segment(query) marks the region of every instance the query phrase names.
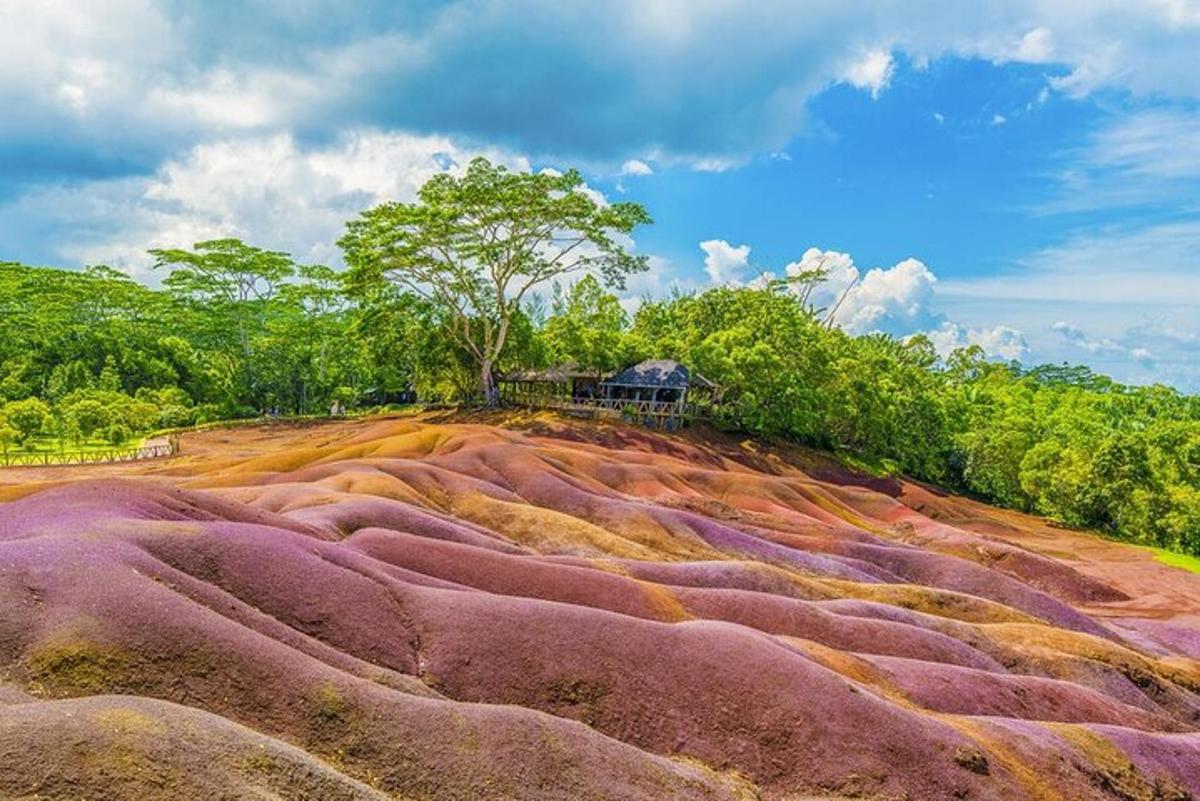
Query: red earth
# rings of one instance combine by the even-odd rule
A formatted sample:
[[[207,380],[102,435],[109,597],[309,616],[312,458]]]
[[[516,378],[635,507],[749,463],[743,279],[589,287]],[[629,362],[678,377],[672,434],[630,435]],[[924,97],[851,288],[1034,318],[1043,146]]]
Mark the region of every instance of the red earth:
[[[1155,561],[1153,553],[902,481],[861,476],[816,453],[765,446],[706,431],[670,437],[638,429],[540,415],[426,415],[313,425],[221,430],[186,435],[180,458],[122,465],[0,470],[0,798],[595,799],[1105,799],[1171,801],[1200,797],[1200,576]]]

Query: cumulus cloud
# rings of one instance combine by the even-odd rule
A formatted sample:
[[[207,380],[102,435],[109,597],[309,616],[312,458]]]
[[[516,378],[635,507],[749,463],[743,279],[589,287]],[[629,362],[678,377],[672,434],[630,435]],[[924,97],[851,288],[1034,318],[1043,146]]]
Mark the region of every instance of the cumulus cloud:
[[[1038,27],[1029,31],[1022,36],[1013,54],[1013,60],[1037,63],[1045,63],[1053,57],[1053,39],[1051,31],[1044,27]]]
[[[653,170],[646,162],[635,159],[624,161],[620,171],[622,175],[635,176],[647,176],[653,174]]]
[[[232,140],[197,146],[180,158],[166,162],[153,176],[91,183],[78,187],[58,187],[29,195],[0,208],[0,239],[7,239],[9,226],[20,227],[41,208],[54,207],[71,235],[61,246],[62,257],[84,263],[106,263],[138,274],[150,263],[145,251],[151,247],[186,246],[205,238],[235,236],[263,246],[287,250],[303,261],[334,263],[340,258],[334,244],[345,222],[363,209],[384,200],[412,200],[423,183],[438,172],[461,170],[477,154],[516,169],[530,169],[526,159],[504,150],[467,148],[448,138],[364,131],[348,133],[329,146],[306,148],[288,134]]]
[[[851,289],[845,300],[834,315],[834,321],[847,330],[856,333],[871,331],[900,334],[933,322],[930,307],[937,278],[920,260],[908,258],[887,269],[875,268],[868,271],[857,286]]]
[[[969,328],[955,322],[945,321],[937,328],[923,333],[929,338],[939,355],[945,358],[955,350],[971,346],[979,346],[987,356],[1002,359],[1006,361],[1021,360],[1027,356],[1029,347],[1024,334],[1020,331],[1000,324],[990,328]]]
[[[1156,357],[1149,348],[1116,341],[1110,338],[1090,336],[1081,328],[1062,319],[1052,324],[1051,329],[1061,337],[1063,341],[1073,347],[1091,354],[1114,356],[1127,356],[1138,362],[1153,363]]]
[[[825,273],[825,279],[809,298],[810,305],[830,315],[835,324],[853,334],[859,334],[878,331],[895,335],[908,334],[933,324],[937,316],[930,309],[937,277],[917,259],[906,259],[888,268],[873,268],[862,274],[848,253],[809,247],[799,260],[786,265],[783,273],[793,277],[819,270]]]
[[[714,239],[703,241],[698,245],[705,254],[704,266],[711,283],[719,285],[738,285],[746,278],[750,268],[749,260],[750,246],[746,245],[734,246],[723,240]]]
[[[392,2],[261,2],[239,9],[236,27],[220,4],[145,0],[96,0],[86,3],[9,0],[0,4],[0,101],[22,112],[0,117],[0,134],[53,142],[64,151],[59,168],[65,172],[98,142],[120,143],[123,157],[105,165],[110,171],[143,172],[179,150],[235,132],[270,127],[328,139],[345,126],[435,132],[499,143],[521,152],[620,162],[653,149],[702,169],[719,169],[784,147],[803,127],[805,101],[839,79],[879,95],[895,71],[895,53],[918,65],[948,55],[1066,66],[1070,75],[1056,79],[1061,90],[1077,93],[1108,85],[1150,96],[1200,98],[1200,73],[1193,67],[1200,36],[1191,6],[1178,2],[1047,3],[1024,0],[1000,4],[970,4],[949,14],[940,0],[884,5],[858,0],[812,6],[799,15],[787,3],[755,13],[721,0],[618,0],[601,4],[560,3],[555,0],[466,0],[410,6],[399,14]],[[541,114],[546,96],[559,99],[561,114]],[[538,61],[553,63],[553,69],[529,70]]]
[[[1081,328],[1065,321],[1059,320],[1052,324],[1051,329],[1059,335],[1065,342],[1090,353],[1103,354],[1122,353],[1127,350],[1119,343],[1107,338],[1090,338]]]
[[[860,59],[852,63],[845,71],[842,77],[847,82],[860,89],[869,90],[873,98],[877,98],[882,91],[889,85],[895,70],[895,64],[894,59],[890,51],[881,48],[869,51]]]
[[[1009,326],[999,325],[988,328],[972,328],[950,320],[939,310],[936,295],[938,277],[922,262],[914,258],[905,259],[888,268],[873,268],[862,273],[848,253],[812,247],[799,259],[785,266],[784,274],[791,277],[823,273],[825,278],[808,298],[809,305],[852,336],[879,332],[902,338],[923,332],[943,357],[957,348],[978,344],[989,356],[1005,359],[1022,359],[1030,350],[1023,333]],[[767,271],[750,285],[764,287],[777,276]],[[748,271],[748,264],[743,264],[742,273]]]

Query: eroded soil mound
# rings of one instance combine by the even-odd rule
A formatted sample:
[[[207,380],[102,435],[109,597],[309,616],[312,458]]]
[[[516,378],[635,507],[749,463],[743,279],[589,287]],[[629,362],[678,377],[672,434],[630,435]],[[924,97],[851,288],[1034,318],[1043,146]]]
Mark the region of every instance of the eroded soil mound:
[[[1145,552],[899,482],[872,482],[802,454],[768,453],[734,441],[666,438],[643,431],[538,418],[509,425],[402,419],[291,429],[208,433],[188,438],[180,460],[154,465],[0,473],[0,629],[0,798],[637,798],[1184,799],[1200,796],[1200,577],[1157,563]]]

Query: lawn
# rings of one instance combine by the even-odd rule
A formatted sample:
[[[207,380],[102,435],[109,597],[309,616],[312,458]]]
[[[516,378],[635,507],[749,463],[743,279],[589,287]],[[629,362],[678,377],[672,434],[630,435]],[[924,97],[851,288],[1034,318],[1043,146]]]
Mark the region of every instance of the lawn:
[[[119,445],[114,445],[104,440],[96,438],[83,442],[66,441],[62,442],[55,438],[43,436],[32,437],[21,449],[15,446],[10,448],[10,453],[51,453],[68,452],[72,453],[123,450],[139,446],[143,440],[139,437],[133,437],[129,440]]]
[[[77,443],[72,441],[61,442],[54,437],[39,436],[31,438],[22,448],[13,445],[8,448],[6,456],[0,456],[0,464],[19,465],[33,463],[39,463],[45,454],[74,456],[84,454],[96,454],[117,451],[127,452],[140,447],[145,439],[141,437],[134,437],[120,445],[114,445],[99,438]],[[87,461],[86,457],[80,461]]]
[[[1200,557],[1178,553],[1157,548],[1150,548],[1156,554],[1155,559],[1170,566],[1176,567],[1200,574]]]

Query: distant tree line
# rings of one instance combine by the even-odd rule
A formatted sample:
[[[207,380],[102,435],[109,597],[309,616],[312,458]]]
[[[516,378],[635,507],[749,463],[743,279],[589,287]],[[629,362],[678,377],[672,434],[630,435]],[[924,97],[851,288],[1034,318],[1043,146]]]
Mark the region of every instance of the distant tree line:
[[[941,359],[923,335],[900,340],[879,334],[853,337],[828,324],[828,311],[808,304],[820,272],[758,288],[719,288],[643,301],[631,317],[610,290],[647,265],[628,251],[627,234],[650,218],[637,204],[607,204],[586,193],[578,174],[513,173],[479,160],[459,176],[438,176],[409,204],[383,204],[351,222],[341,243],[348,269],[341,272],[228,239],[151,252],[163,280],[156,290],[103,266],[78,272],[0,263],[0,448],[22,448],[47,437],[58,443],[120,442],[147,431],[220,419],[325,412],[334,402],[349,408],[379,406],[415,393],[420,399],[496,403],[495,376],[509,370],[572,362],[602,372],[645,358],[675,358],[723,386],[725,395],[714,422],[729,429],[829,449],[873,470],[907,474],[1006,506],[1153,545],[1200,554],[1200,399],[1163,386],[1127,387],[1081,367],[996,364],[973,346]]]

